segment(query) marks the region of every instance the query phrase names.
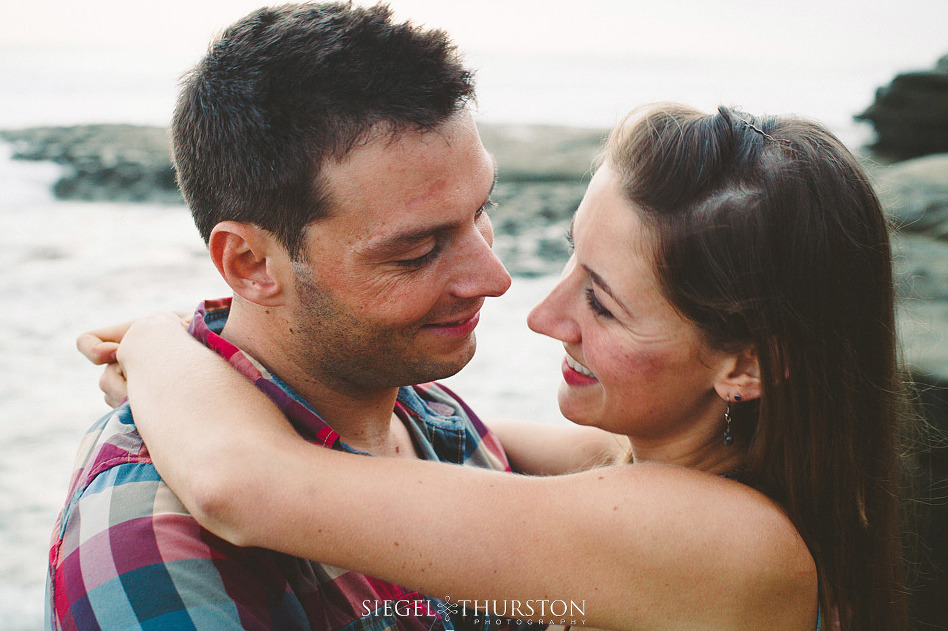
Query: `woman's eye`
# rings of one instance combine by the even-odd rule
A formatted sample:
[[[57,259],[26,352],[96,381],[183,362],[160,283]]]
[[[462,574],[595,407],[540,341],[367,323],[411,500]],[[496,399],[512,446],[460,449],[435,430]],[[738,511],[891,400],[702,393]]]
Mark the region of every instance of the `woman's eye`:
[[[572,254],[575,249],[575,246],[572,233],[572,226],[567,230],[565,234],[565,238],[567,243],[569,253]]]
[[[614,317],[608,309],[600,302],[592,288],[587,288],[585,291],[586,300],[591,310],[598,316],[612,319]]]

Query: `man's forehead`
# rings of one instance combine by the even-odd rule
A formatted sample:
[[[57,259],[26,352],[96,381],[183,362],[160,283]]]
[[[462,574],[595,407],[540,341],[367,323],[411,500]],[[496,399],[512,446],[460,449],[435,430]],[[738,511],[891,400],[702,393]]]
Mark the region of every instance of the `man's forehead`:
[[[490,205],[491,197],[497,181],[497,168],[495,159],[489,155],[492,177],[489,188],[466,204],[459,213],[446,212],[435,216],[421,209],[414,211],[411,206],[405,207],[402,212],[395,213],[377,226],[364,240],[366,247],[380,254],[399,251],[444,232],[455,229],[471,221],[474,214]]]
[[[343,159],[327,163],[320,170],[320,183],[329,213],[312,226],[345,241],[351,247],[393,250],[470,220],[473,214],[488,203],[496,176],[496,161],[483,147],[470,112],[453,117],[432,131],[406,130],[392,136],[390,128],[379,130],[374,137],[353,148]]]
[[[450,116],[440,123],[432,127],[423,127],[408,123],[398,123],[384,120],[373,124],[357,137],[352,144],[344,147],[342,151],[328,157],[321,169],[329,172],[342,169],[350,163],[368,154],[397,158],[413,152],[423,145],[444,143],[449,146],[462,138],[480,143],[480,137],[471,111],[465,108]]]

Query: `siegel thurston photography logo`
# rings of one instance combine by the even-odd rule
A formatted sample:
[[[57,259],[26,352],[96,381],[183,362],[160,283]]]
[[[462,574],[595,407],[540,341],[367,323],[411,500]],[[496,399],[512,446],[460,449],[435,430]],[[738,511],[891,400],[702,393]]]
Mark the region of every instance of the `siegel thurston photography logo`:
[[[585,601],[576,602],[571,600],[479,600],[461,599],[454,601],[447,595],[442,601],[434,601],[434,608],[431,602],[423,600],[405,600],[389,601],[367,600],[363,601],[364,615],[375,615],[395,617],[429,616],[435,613],[443,620],[449,621],[453,618],[463,617],[474,623],[484,623],[500,625],[506,620],[539,624],[580,625],[585,623]]]
[[[452,615],[457,615],[459,604],[451,602],[450,597],[446,597],[444,601],[437,603],[437,609],[443,620],[450,620]]]

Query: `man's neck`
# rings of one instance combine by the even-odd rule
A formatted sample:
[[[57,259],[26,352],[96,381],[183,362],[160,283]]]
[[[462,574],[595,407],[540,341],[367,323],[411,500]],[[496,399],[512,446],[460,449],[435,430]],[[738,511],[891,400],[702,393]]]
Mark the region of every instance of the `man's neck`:
[[[412,439],[406,427],[393,412],[399,388],[371,389],[343,389],[313,376],[309,367],[291,352],[284,352],[289,346],[281,333],[290,330],[289,324],[273,311],[262,310],[242,304],[236,298],[221,334],[222,337],[265,366],[268,371],[283,381],[312,406],[332,429],[339,433],[341,440],[354,449],[379,456],[411,457],[415,454]]]

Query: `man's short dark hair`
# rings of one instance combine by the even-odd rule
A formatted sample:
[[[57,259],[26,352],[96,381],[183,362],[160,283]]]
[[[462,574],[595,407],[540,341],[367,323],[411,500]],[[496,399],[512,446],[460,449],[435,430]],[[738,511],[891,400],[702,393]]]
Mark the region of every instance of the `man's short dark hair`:
[[[294,4],[257,10],[225,30],[196,68],[185,77],[172,124],[173,153],[178,183],[206,242],[215,224],[227,220],[252,223],[272,232],[294,257],[298,256],[305,225],[329,213],[329,201],[318,172],[325,161],[340,158],[371,131],[380,127],[393,134],[407,129],[432,130],[460,111],[473,96],[472,74],[462,66],[457,50],[443,31],[419,29],[409,23],[393,24],[391,10],[382,3],[370,9],[346,3]]]

